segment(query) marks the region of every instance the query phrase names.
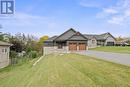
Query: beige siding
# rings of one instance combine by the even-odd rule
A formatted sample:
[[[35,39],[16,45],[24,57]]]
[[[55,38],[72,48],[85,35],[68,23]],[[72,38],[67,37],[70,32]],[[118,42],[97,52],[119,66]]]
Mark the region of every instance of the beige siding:
[[[1,68],[5,67],[9,65],[9,51],[10,51],[8,46],[0,46],[0,68]]]
[[[105,45],[107,45],[107,42],[114,42],[115,44],[115,39],[111,37],[108,37],[105,42]]]

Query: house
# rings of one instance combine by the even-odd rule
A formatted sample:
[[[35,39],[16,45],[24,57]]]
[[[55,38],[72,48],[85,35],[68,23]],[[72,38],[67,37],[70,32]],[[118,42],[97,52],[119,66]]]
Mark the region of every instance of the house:
[[[4,42],[0,41],[0,68],[1,68],[5,67],[9,65],[9,53],[11,44]]]
[[[95,37],[95,38],[97,42],[97,44],[95,45],[100,46],[114,46],[116,42],[116,41],[115,37],[108,32],[109,33],[106,33],[98,35],[85,34],[86,37]],[[90,42],[90,44],[91,44],[91,43]]]
[[[79,51],[85,51],[89,49],[87,48],[93,48],[99,46],[114,46],[115,42],[115,38],[109,33],[105,33],[100,35],[82,34],[83,33],[78,32],[71,28],[72,29],[70,29],[62,34],[58,36],[54,36],[45,41],[44,44],[43,51],[44,49],[44,54],[49,54],[54,52],[65,53]]]

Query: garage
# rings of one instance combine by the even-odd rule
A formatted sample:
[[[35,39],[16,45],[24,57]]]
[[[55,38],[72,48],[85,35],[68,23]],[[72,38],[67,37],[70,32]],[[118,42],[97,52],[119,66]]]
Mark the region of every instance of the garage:
[[[107,46],[114,46],[114,42],[107,42]]]
[[[72,51],[77,51],[77,43],[69,43],[69,50]]]
[[[86,50],[86,44],[84,43],[79,43],[79,50]]]

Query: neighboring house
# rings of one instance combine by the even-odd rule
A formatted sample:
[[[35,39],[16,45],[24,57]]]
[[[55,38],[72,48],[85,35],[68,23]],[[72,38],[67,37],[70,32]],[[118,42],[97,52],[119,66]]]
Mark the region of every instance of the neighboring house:
[[[84,34],[85,37],[88,38],[88,43],[87,41],[88,45],[88,48],[93,48],[97,47],[97,41],[96,37],[92,35]]]
[[[44,54],[49,54],[55,52],[65,53],[69,52],[82,51],[88,50],[88,48],[93,48],[99,46],[97,45],[104,46],[114,46],[115,42],[115,38],[109,33],[107,33],[99,35],[82,34],[79,32],[78,32],[71,28],[72,29],[70,29],[62,34],[58,36],[54,36],[50,38],[44,42],[44,46],[43,51],[44,49]]]
[[[100,46],[114,46],[116,42],[116,40],[114,36],[109,33],[106,33],[98,35],[84,34],[86,37],[95,37],[96,41],[97,41],[97,45]],[[90,42],[90,44],[91,44],[91,43]]]
[[[9,53],[11,44],[4,42],[0,41],[0,68],[3,68],[9,65]]]

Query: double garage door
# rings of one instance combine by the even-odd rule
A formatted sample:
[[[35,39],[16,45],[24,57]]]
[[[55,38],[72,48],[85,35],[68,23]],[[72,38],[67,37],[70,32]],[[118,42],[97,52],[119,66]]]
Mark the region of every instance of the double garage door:
[[[72,51],[82,50],[86,50],[86,44],[84,43],[78,43],[80,44],[74,43],[70,43],[69,46],[69,50]]]

